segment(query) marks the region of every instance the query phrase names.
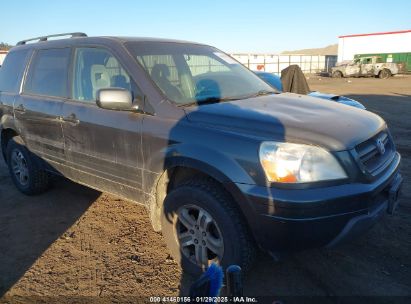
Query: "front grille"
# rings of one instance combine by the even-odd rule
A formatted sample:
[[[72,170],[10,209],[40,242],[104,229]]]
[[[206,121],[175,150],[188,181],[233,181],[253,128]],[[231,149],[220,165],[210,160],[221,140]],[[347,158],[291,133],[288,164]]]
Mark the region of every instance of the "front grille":
[[[390,136],[387,131],[382,131],[375,136],[358,145],[357,145],[355,149],[358,155],[360,163],[361,163],[366,171],[372,175],[377,175],[383,171],[391,162],[394,156],[395,150],[394,144]]]

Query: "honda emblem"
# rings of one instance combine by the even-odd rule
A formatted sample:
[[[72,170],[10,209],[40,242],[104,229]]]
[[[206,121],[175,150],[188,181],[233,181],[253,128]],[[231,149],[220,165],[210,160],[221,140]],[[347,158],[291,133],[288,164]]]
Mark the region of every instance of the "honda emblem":
[[[376,141],[376,145],[378,150],[381,155],[383,155],[385,152],[385,147],[383,141],[381,139],[377,139]]]

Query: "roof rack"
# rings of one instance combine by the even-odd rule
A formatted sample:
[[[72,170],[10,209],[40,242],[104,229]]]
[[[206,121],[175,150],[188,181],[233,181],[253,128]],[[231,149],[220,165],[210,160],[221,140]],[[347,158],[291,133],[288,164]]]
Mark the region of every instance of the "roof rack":
[[[48,38],[66,36],[72,36],[69,38],[82,37],[86,37],[88,36],[84,33],[80,32],[75,32],[71,33],[67,33],[57,34],[45,36],[38,37],[24,40],[18,42],[17,45],[25,45],[27,42],[32,41],[38,40],[38,42],[41,42],[48,41]]]

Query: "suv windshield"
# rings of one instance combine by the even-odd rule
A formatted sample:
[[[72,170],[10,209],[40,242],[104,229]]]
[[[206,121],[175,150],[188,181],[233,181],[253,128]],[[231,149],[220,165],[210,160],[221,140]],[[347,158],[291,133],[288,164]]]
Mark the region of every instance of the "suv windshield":
[[[198,104],[246,98],[275,93],[272,88],[253,73],[232,58],[217,49],[208,46],[184,43],[155,42],[134,43],[130,42],[125,45],[145,70],[161,91],[171,100],[180,105]]]

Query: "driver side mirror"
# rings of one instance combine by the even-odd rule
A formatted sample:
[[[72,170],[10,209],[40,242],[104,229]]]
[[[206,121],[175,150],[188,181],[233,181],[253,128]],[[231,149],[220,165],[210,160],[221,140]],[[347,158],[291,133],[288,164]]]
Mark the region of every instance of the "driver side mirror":
[[[97,95],[96,103],[100,108],[112,110],[129,111],[133,110],[137,110],[136,107],[133,107],[133,100],[132,95],[130,91],[123,88],[106,88],[98,90]]]

